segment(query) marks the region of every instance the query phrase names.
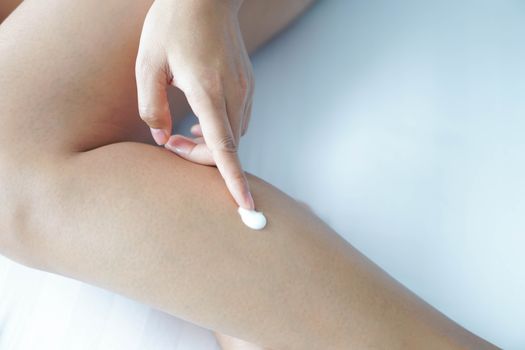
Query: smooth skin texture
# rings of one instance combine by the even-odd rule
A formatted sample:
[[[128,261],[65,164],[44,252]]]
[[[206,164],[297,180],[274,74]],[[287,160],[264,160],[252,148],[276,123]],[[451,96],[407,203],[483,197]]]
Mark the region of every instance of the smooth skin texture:
[[[269,218],[268,228],[255,234],[240,221],[233,201],[217,169],[188,162],[165,149],[143,143],[151,141],[149,132],[137,115],[133,74],[140,29],[150,4],[146,1],[102,0],[79,1],[57,0],[26,0],[0,27],[0,183],[0,249],[1,253],[27,265],[78,279],[125,295],[205,327],[275,350],[302,349],[496,349],[492,345],[470,333],[445,317],[394,280],[345,241],[303,206],[265,182],[249,175],[248,180],[258,206]],[[245,2],[264,9],[250,19],[251,25],[264,27],[268,19],[293,18],[305,3],[283,8],[281,1]],[[244,39],[267,37],[249,25]]]
[[[254,86],[252,67],[242,37],[238,16],[243,0],[155,0],[147,15],[142,32],[136,66],[139,109],[141,117],[152,129],[152,134],[159,145],[164,145],[170,136],[172,128],[166,89],[170,85],[177,87],[184,93],[202,128],[205,143],[194,144],[193,152],[187,152],[184,145],[192,140],[182,140],[180,135],[170,139],[171,149],[186,159],[202,164],[216,164],[230,192],[240,207],[253,210],[255,205],[237,153],[240,136],[247,130]]]
[[[33,135],[38,137],[38,129],[43,131],[38,147],[45,148],[53,152],[57,150],[87,150],[104,144],[126,140],[148,143],[152,141],[146,130],[138,121],[138,113],[136,109],[137,100],[134,95],[133,86],[135,82],[129,58],[136,56],[139,22],[135,21],[129,27],[119,27],[128,30],[126,39],[131,44],[118,47],[121,51],[114,50],[110,56],[114,58],[103,63],[100,59],[95,66],[90,67],[89,56],[81,63],[88,63],[80,70],[86,75],[92,74],[90,70],[106,66],[114,72],[110,77],[102,73],[96,76],[102,78],[98,84],[93,84],[91,88],[103,91],[100,95],[95,94],[91,96],[83,91],[88,101],[95,101],[102,95],[108,109],[102,116],[90,115],[89,120],[84,113],[86,124],[82,127],[78,125],[66,130],[66,124],[71,121],[64,119],[56,120],[56,126],[63,126],[60,136],[45,132],[45,127],[33,129]],[[248,51],[253,52],[288,24],[311,4],[311,0],[298,0],[281,3],[277,1],[256,1],[252,0],[242,6],[239,15],[239,21]],[[135,14],[149,6],[151,2],[136,3],[127,11],[122,11],[123,1],[118,6],[115,2],[102,6],[95,4],[91,13],[96,12],[96,6],[100,6],[100,10],[111,11],[101,30],[82,37],[94,41],[91,46],[86,42],[79,46],[81,50],[95,50],[99,55],[104,46],[113,47],[111,40],[121,41],[122,33],[114,32],[109,23],[114,17],[131,13]],[[189,112],[190,108],[182,91],[173,88],[168,89],[173,118],[175,123]],[[0,2],[0,22],[2,22],[21,1],[15,0]],[[223,349],[243,349],[248,343],[221,334],[221,340],[230,339]],[[6,129],[4,141],[8,143],[11,136],[17,136]],[[199,125],[197,125],[199,143],[203,142],[202,133]],[[117,34],[105,40],[99,40],[110,34]],[[69,38],[76,42],[76,31]],[[59,68],[53,66],[52,71],[60,72]],[[256,345],[250,344],[251,349],[259,349]],[[67,12],[61,14],[68,15],[68,8],[62,10]],[[112,25],[124,24],[117,21]],[[72,20],[68,25],[75,26]],[[104,29],[110,31],[103,34]],[[196,145],[191,141],[192,148]],[[56,79],[50,79],[56,84]],[[70,53],[64,52],[65,57]],[[141,18],[136,16],[131,19]],[[40,58],[35,56],[35,61]],[[79,13],[75,18],[79,19]],[[96,44],[105,45],[101,47]],[[36,122],[31,123],[38,126]]]

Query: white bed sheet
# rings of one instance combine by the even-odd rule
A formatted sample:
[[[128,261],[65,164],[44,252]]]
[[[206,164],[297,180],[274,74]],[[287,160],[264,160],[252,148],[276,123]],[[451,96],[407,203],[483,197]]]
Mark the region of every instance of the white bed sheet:
[[[506,349],[525,349],[525,234],[525,45],[525,5],[517,0],[423,2],[416,0],[387,1],[324,0],[288,31],[257,55],[254,61],[257,83],[251,127],[242,145],[241,155],[246,168],[299,199],[306,202],[339,233],[412,290],[460,324]],[[0,257],[0,349],[16,350],[37,349],[218,349],[209,332],[119,296],[75,281],[21,267]]]
[[[211,332],[207,330],[116,294],[74,280],[28,268],[0,256],[0,350],[142,350],[220,350]]]

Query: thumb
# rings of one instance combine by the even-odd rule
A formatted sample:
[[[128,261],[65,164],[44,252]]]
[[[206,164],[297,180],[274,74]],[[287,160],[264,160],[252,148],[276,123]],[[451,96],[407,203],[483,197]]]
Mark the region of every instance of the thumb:
[[[168,141],[172,128],[172,123],[167,94],[168,79],[165,70],[159,65],[152,64],[139,55],[135,68],[137,87],[137,93],[139,113],[141,118],[150,128],[153,138],[158,145],[163,145]]]

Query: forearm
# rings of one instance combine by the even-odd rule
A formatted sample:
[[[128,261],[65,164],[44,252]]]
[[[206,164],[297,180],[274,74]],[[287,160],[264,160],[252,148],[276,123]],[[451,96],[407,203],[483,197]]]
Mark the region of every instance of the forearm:
[[[459,344],[479,349],[490,346],[466,332],[417,299],[355,250],[313,215],[284,194],[259,179],[249,177],[257,205],[268,217],[269,225],[262,231],[252,231],[244,226],[237,215],[236,208],[215,168],[193,165],[162,149],[135,143],[119,143],[65,158],[59,165],[55,162],[20,194],[32,199],[20,217],[26,220],[19,235],[25,256],[33,256],[34,266],[85,281],[112,290],[193,322],[277,350],[291,349],[404,348],[460,348]]]

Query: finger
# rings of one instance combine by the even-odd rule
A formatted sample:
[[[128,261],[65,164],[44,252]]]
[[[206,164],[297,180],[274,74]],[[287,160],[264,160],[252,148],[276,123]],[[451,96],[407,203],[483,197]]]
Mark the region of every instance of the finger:
[[[207,146],[203,141],[199,140],[193,140],[189,138],[185,137],[181,135],[172,135],[169,139],[165,145],[165,148],[175,153],[183,158],[196,163],[206,165],[216,165],[214,160],[211,152]]]
[[[212,154],[218,169],[223,177],[230,192],[238,205],[246,209],[254,209],[253,199],[249,190],[249,186],[241,165],[237,152],[237,141],[234,136],[228,117],[224,99],[211,97],[208,95],[202,95],[198,96],[191,94],[187,94],[188,102],[199,119],[204,139]]]
[[[201,137],[203,136],[202,131],[200,124],[196,124],[191,127],[190,131],[193,135]]]
[[[251,120],[252,106],[252,101],[250,101],[247,106],[246,110],[245,117],[243,120],[243,124],[241,136],[244,136],[246,133],[249,126],[250,118]]]
[[[205,143],[205,141],[203,137],[197,137],[193,139],[194,142],[199,144],[201,143]]]
[[[227,116],[232,133],[236,144],[238,145],[241,135],[243,123],[244,111],[244,105],[236,99],[232,98],[226,101],[226,108]]]
[[[255,83],[253,75],[253,69],[250,62],[248,57],[247,64],[247,71],[251,73],[247,75],[250,77],[248,86],[248,90],[246,95],[246,99],[244,103],[245,107],[243,121],[241,131],[241,136],[244,136],[246,134],[249,124],[251,116],[254,91],[255,87]]]
[[[139,56],[136,63],[136,68],[137,92],[139,112],[141,118],[150,128],[153,138],[157,144],[162,145],[166,143],[171,134],[172,124],[166,89],[168,85],[166,73],[160,66],[148,63],[147,59]]]
[[[248,75],[244,72],[240,72],[236,80],[229,81],[225,96],[226,98],[226,111],[233,135],[237,143],[239,142],[241,136],[246,110],[246,105],[250,98],[251,88],[251,81],[245,77]]]

